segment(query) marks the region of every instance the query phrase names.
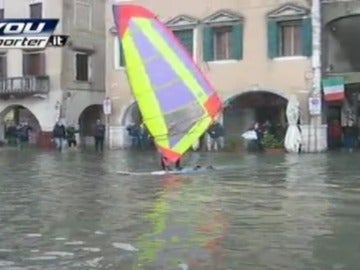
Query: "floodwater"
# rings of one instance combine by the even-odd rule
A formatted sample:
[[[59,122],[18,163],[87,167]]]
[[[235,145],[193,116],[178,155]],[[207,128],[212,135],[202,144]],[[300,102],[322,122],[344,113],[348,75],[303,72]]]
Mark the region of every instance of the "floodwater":
[[[360,153],[341,153],[290,155],[246,155],[223,153],[194,153],[183,161],[188,164],[212,164],[220,169],[206,175],[140,176],[118,176],[116,170],[152,170],[158,166],[154,153],[113,151],[101,155],[90,152],[41,152],[29,150],[0,150],[0,269],[14,270],[33,269],[70,269],[169,270],[178,269],[201,270],[255,270],[259,269],[360,270]]]

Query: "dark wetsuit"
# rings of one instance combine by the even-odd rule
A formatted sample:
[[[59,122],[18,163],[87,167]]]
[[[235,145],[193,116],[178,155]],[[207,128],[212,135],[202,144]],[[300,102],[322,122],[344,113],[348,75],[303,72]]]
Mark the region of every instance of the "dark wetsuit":
[[[169,166],[168,166],[166,161],[166,157],[162,156],[161,159],[161,169],[164,170],[170,170]],[[180,170],[183,168],[180,165],[180,159],[178,159],[175,164],[175,168],[178,170]]]
[[[168,170],[169,168],[167,165],[165,159],[166,161],[166,158],[162,156],[160,159],[161,163],[161,169],[164,170]]]

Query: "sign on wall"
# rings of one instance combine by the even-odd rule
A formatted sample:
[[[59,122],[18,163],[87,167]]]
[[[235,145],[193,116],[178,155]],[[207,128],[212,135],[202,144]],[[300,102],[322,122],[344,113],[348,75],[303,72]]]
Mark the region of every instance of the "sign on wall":
[[[112,108],[111,99],[107,97],[107,98],[104,99],[103,104],[103,113],[106,115],[110,115],[112,111]]]
[[[309,109],[310,115],[321,115],[322,107],[322,102],[321,97],[309,97]]]

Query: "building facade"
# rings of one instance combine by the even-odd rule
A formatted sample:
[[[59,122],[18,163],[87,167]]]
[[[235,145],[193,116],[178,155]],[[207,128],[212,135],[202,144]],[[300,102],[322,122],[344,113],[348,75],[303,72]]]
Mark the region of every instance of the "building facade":
[[[16,49],[2,50],[0,56],[0,103],[1,137],[4,138],[4,130],[8,121],[12,120],[16,122],[27,121],[33,129],[31,141],[45,147],[50,146],[51,132],[56,121],[61,118],[65,124],[80,125],[80,133],[84,136],[90,136],[90,126],[95,122],[97,118],[102,117],[102,104],[105,94],[105,34],[104,15],[105,1],[75,0],[64,0],[60,1],[46,0],[1,0],[0,5],[0,17],[5,18],[59,18],[60,20],[55,33],[68,35],[70,36],[67,46],[63,48],[47,48],[43,50],[26,50]]]
[[[303,130],[303,145],[306,152],[306,144],[310,139],[308,128],[309,121],[308,98],[312,88],[312,30],[310,1],[301,0],[297,1],[258,0],[241,1],[231,0],[194,2],[189,0],[177,1],[144,0],[130,1],[114,1],[108,0],[106,10],[106,63],[106,91],[113,104],[110,119],[110,145],[114,148],[130,145],[125,127],[131,122],[142,122],[128,84],[124,67],[124,61],[119,40],[113,30],[114,24],[112,12],[112,3],[129,3],[142,5],[152,10],[165,23],[170,27],[222,97],[225,105],[222,117],[226,133],[237,137],[256,122],[271,122],[277,125],[286,126],[285,108],[288,100],[293,97],[301,104],[300,123]]]
[[[344,95],[340,95],[327,101],[325,92],[325,107],[327,119],[330,128],[334,122],[340,123],[344,130],[352,126],[359,127],[360,121],[360,109],[359,105],[360,93],[360,53],[359,49],[360,43],[360,39],[358,34],[360,23],[360,2],[353,0],[346,1],[332,0],[322,1],[322,27],[323,31],[322,38],[322,60],[323,64],[322,73],[323,79],[326,80],[333,78],[339,78],[343,85]],[[333,142],[329,142],[334,146]]]

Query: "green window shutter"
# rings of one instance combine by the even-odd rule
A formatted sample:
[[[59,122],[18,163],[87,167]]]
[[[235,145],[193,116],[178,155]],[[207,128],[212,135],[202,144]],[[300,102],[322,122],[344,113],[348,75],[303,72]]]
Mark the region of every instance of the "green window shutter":
[[[268,53],[268,57],[272,59],[273,58],[277,57],[279,52],[279,30],[278,23],[274,20],[268,20],[267,25],[267,33]]]
[[[302,22],[302,29],[301,33],[302,41],[302,55],[310,57],[312,54],[312,22],[311,18],[304,18]]]
[[[184,30],[179,30],[173,31],[174,34],[178,39],[191,56],[193,56],[193,29],[188,29]]]
[[[120,55],[119,59],[119,63],[120,67],[124,67],[125,65],[125,57],[123,48],[122,43],[120,37],[118,40]]]
[[[213,29],[210,27],[204,27],[203,32],[203,60],[206,61],[213,61],[214,59],[214,46],[213,41],[214,43],[213,34]]]
[[[235,25],[234,24],[232,28],[231,39],[231,53],[232,59],[234,59],[241,60],[243,57],[243,23],[239,23]]]

